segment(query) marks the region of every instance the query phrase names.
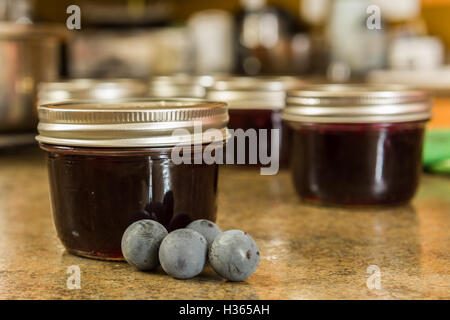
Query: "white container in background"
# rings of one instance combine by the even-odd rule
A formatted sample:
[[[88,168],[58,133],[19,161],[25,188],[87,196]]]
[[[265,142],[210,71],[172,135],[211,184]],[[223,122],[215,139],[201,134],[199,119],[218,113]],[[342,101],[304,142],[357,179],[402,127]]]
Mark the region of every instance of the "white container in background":
[[[314,25],[318,25],[323,24],[329,15],[330,11],[330,5],[331,7],[330,0],[301,0],[300,3],[300,14],[303,19],[308,23]]]
[[[194,49],[194,69],[197,74],[222,73],[231,72],[234,64],[233,39],[233,20],[230,14],[221,10],[206,10],[195,13],[188,19],[188,25]]]
[[[416,17],[420,14],[421,6],[421,0],[372,0],[372,4],[379,6],[383,19],[391,21],[402,21],[412,19]]]
[[[155,30],[153,38],[155,47],[153,51],[153,58],[151,62],[152,66],[152,73],[160,75],[167,74],[193,72],[192,67],[190,62],[192,58],[192,45],[189,38],[189,31],[184,27],[168,27]]]
[[[397,84],[410,86],[435,91],[442,91],[440,90],[449,91],[450,89],[450,65],[445,65],[439,68],[418,70],[406,69],[395,69],[373,70],[367,76],[367,82],[373,84]]]
[[[338,80],[331,76],[331,81],[349,80],[341,77],[346,74],[350,75],[362,75],[371,70],[383,68],[385,64],[386,48],[386,33],[384,28],[371,30],[367,28],[366,19],[368,18],[367,9],[371,3],[367,0],[334,0],[331,6],[330,17],[327,21],[327,32],[326,32],[330,50],[330,68],[327,72],[331,75],[339,74]]]
[[[445,50],[442,42],[438,37],[424,36],[422,37],[404,37],[393,40],[390,46],[388,54],[388,62],[390,67],[394,69],[421,69],[419,70],[428,69],[434,69],[442,66],[444,60]]]

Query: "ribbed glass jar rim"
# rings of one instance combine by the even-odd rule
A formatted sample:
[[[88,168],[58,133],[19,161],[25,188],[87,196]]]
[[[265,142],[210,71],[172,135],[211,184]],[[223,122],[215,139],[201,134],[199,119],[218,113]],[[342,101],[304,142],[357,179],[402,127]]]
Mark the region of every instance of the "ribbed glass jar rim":
[[[41,143],[65,146],[92,147],[153,147],[174,146],[184,144],[203,144],[226,140],[228,136],[227,126],[228,120],[228,111],[225,103],[194,99],[123,99],[111,102],[97,101],[82,101],[40,105],[38,109],[39,122],[38,127],[39,134],[36,139]]]
[[[297,82],[299,86],[303,83],[298,78],[284,76],[286,77],[233,77],[227,80],[220,80],[215,82],[211,87],[207,88],[206,98],[208,99],[227,102],[230,109],[270,109],[275,110],[284,108],[286,95],[286,90],[295,87]]]
[[[414,89],[399,85],[379,85],[334,84],[330,85],[317,85],[305,87],[300,90],[288,91],[286,99],[286,107],[283,112],[283,119],[290,121],[307,122],[362,123],[393,122],[403,122],[427,120],[431,117],[431,104],[429,96],[425,91]]]
[[[71,100],[112,100],[124,98],[132,98],[147,97],[147,86],[145,81],[134,79],[119,78],[111,79],[100,79],[80,78],[78,79],[64,80],[53,82],[44,82],[39,84],[38,89],[38,105],[60,102]]]

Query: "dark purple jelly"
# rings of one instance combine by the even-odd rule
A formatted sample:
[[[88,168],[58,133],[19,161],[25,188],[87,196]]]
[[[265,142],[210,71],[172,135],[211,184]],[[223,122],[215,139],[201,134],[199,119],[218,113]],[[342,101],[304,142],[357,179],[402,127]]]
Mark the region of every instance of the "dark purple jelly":
[[[284,125],[281,117],[283,108],[285,108],[286,90],[301,86],[305,83],[294,77],[283,76],[285,77],[233,77],[226,80],[216,81],[212,86],[207,89],[206,97],[211,100],[220,101],[227,101],[229,108],[229,123],[228,127],[231,129],[241,129],[245,131],[247,136],[251,135],[251,129],[256,130],[256,139],[247,138],[244,146],[241,151],[246,151],[245,164],[254,164],[260,166],[267,167],[269,162],[272,169],[274,161],[270,161],[276,154],[272,152],[277,150],[279,167],[284,168],[288,167],[290,149],[289,144],[290,129]],[[278,149],[275,149],[275,143],[272,144],[271,137],[271,130],[279,130],[279,138],[276,144]],[[232,141],[235,142],[234,155],[237,160],[237,137],[235,136]],[[252,154],[253,158],[249,156],[251,150],[256,150],[256,154]],[[260,134],[260,130],[267,130],[267,132]],[[263,140],[263,144],[259,143]]]
[[[249,129],[255,129],[257,138],[255,145],[258,155],[260,150],[259,143],[259,129],[267,129],[267,149],[262,150],[263,154],[271,155],[272,150],[271,145],[271,129],[275,129],[280,130],[279,137],[279,160],[280,168],[288,168],[289,158],[290,128],[281,120],[281,110],[277,110],[263,109],[259,110],[253,109],[229,109],[229,129],[242,129],[245,131]],[[248,138],[245,142],[246,165],[251,163],[249,158],[251,141]],[[234,155],[237,155],[237,141],[235,138],[235,145]],[[255,164],[262,165],[259,161]]]
[[[309,202],[334,205],[395,205],[407,203],[413,196],[418,186],[421,173],[421,165],[422,145],[425,120],[416,122],[371,124],[360,124],[290,123],[293,127],[292,158],[291,164],[294,184],[297,191],[301,198]]]
[[[184,227],[192,221],[198,219],[216,220],[216,201],[218,165],[184,164],[175,165],[170,158],[170,148],[163,148],[120,149],[64,147],[41,144],[42,149],[46,150],[50,184],[52,209],[57,232],[60,239],[69,252],[83,256],[106,259],[122,259],[121,248],[121,238],[125,230],[132,222],[142,219],[153,219],[163,224],[169,231]]]

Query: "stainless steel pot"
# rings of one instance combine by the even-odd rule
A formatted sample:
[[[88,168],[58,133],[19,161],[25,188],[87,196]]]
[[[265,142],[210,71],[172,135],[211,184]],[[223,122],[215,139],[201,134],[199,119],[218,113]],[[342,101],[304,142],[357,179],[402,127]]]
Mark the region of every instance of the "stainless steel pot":
[[[52,81],[57,79],[59,75],[60,57],[60,49],[66,30],[58,25],[36,24],[25,25],[10,23],[0,23],[0,60],[1,64],[0,71],[0,132],[25,131],[35,129],[37,124],[37,114],[35,104],[37,84],[41,81]]]

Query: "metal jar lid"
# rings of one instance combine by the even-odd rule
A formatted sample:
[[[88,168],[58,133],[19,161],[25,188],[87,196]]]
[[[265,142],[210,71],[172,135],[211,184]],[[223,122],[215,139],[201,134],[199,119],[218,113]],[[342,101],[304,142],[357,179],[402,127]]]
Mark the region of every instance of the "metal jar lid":
[[[211,100],[227,102],[230,109],[264,109],[275,110],[285,108],[286,89],[292,85],[292,78],[288,84],[287,78],[257,77],[234,77],[229,80],[219,81],[215,82],[211,87],[207,89],[206,97]]]
[[[38,127],[39,135],[36,139],[41,143],[65,146],[90,147],[150,147],[173,146],[181,144],[204,144],[216,141],[223,141],[227,139],[228,110],[225,103],[194,99],[129,99],[119,101],[109,102],[89,101],[81,102],[71,102],[42,105],[38,107],[39,123]],[[218,137],[213,135],[218,132],[222,134]],[[213,132],[209,128],[219,129]]]
[[[403,122],[427,120],[431,117],[431,103],[428,94],[423,91],[395,85],[385,86],[361,85],[316,85],[288,92],[286,100],[286,107],[282,115],[283,119],[290,121],[303,122],[342,123],[367,123],[390,122]]]
[[[145,82],[133,79],[82,79],[77,79],[54,82],[45,82],[38,85],[38,105],[45,104],[54,103],[72,100],[113,100],[125,98],[130,98],[147,97],[147,87]]]
[[[164,97],[173,98],[177,97],[190,98],[203,98],[205,95],[205,89],[202,84],[202,78],[193,77],[188,75],[176,75],[172,76],[163,76],[153,77],[150,81],[148,91],[148,96],[159,97]]]

